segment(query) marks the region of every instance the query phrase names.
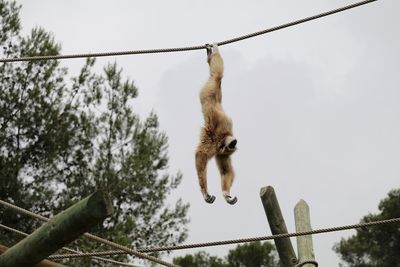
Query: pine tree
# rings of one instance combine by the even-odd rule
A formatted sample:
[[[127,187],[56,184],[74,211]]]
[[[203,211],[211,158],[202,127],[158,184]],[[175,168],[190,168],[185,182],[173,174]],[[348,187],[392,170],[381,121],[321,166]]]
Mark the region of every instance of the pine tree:
[[[335,252],[339,254],[342,260],[347,264],[343,266],[358,267],[400,267],[400,228],[399,224],[388,224],[386,225],[379,225],[371,227],[357,229],[356,234],[346,239],[344,237],[334,248]],[[400,188],[389,192],[388,196],[380,202],[379,207],[380,213],[376,214],[369,214],[363,217],[361,222],[366,222],[396,218],[400,218]]]
[[[171,209],[166,202],[168,196],[180,183],[183,176],[179,173],[172,175],[168,174],[167,136],[160,131],[157,116],[153,113],[142,121],[133,109],[138,90],[132,80],[122,78],[122,71],[115,63],[106,65],[102,73],[96,74],[92,70],[96,60],[88,58],[78,76],[68,80],[67,69],[61,66],[59,61],[55,60],[14,63],[0,63],[0,198],[46,216],[53,215],[100,188],[108,191],[113,200],[116,213],[93,232],[122,244],[136,247],[169,245],[183,242],[187,236],[188,206],[179,199]],[[4,48],[0,56],[8,58],[41,55],[54,55],[60,52],[61,46],[55,42],[53,36],[41,28],[34,28],[26,38],[20,35],[19,7],[15,3],[0,0],[0,45]],[[0,208],[0,223],[28,232],[38,227],[39,223],[9,210]],[[19,239],[13,234],[0,234],[0,243],[11,245]],[[99,247],[92,242],[80,241],[74,245],[87,250]],[[94,266],[86,261],[79,261],[79,266]],[[127,256],[119,256],[119,259],[126,260]]]

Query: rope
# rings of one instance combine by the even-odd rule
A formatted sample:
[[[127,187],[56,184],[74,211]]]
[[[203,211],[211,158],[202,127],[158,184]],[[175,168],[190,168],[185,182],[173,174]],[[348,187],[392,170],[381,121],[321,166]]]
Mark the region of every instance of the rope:
[[[115,249],[119,250],[124,251],[128,254],[136,256],[140,258],[149,260],[160,264],[165,266],[172,267],[179,267],[179,266],[172,264],[169,263],[152,256],[148,255],[145,254],[124,246],[118,244],[113,242],[94,235],[89,233],[84,233],[83,235],[88,238],[97,242],[105,244]],[[42,221],[48,223],[49,219],[38,214],[29,211],[2,200],[0,200],[0,204],[4,206],[14,210],[18,212],[32,217]]]
[[[127,263],[117,261],[109,259],[94,256],[90,258],[92,258],[96,260],[107,262],[119,265],[121,266],[138,267],[138,266]],[[13,232],[25,237],[29,236],[29,234],[7,226],[2,224],[0,224],[0,228]],[[79,251],[78,251],[65,247],[61,248],[66,251],[74,253],[71,255],[80,255],[84,253]]]
[[[381,220],[362,223],[321,229],[307,231],[303,231],[295,233],[288,233],[257,237],[239,239],[219,241],[199,243],[164,247],[145,248],[134,250],[96,236],[88,233],[83,235],[91,239],[118,249],[117,251],[110,251],[86,253],[67,255],[69,257],[81,257],[107,255],[128,254],[133,255],[153,261],[154,261],[163,265],[176,267],[177,266],[162,261],[154,257],[142,253],[153,252],[168,251],[184,249],[204,247],[224,245],[269,240],[274,239],[285,238],[308,235],[339,231],[389,224],[394,223],[400,223],[400,218],[393,218],[391,219]],[[26,210],[4,201],[0,200],[0,204],[4,206],[15,210],[21,213],[38,219],[46,222],[50,220],[42,216]],[[65,258],[65,255],[54,255],[48,258],[57,259]]]
[[[197,50],[205,49],[208,47],[205,45],[199,45],[197,46],[192,46],[173,48],[150,49],[146,50],[133,50],[129,51],[109,52],[91,53],[81,54],[59,55],[36,56],[32,57],[10,58],[6,58],[0,59],[0,63],[10,62],[27,61],[47,60],[58,59],[86,58],[89,57],[102,57],[115,56],[130,55],[141,54],[160,53],[179,52]],[[291,22],[260,31],[223,41],[216,43],[220,46],[240,41],[261,35],[275,31],[279,30],[299,24],[317,19],[337,13],[350,9],[373,2],[378,0],[367,0],[352,4],[339,8],[302,19]]]
[[[239,37],[220,42],[217,44],[220,46],[240,41],[268,33],[279,30],[306,22],[318,19],[327,16],[347,10],[373,2],[378,0],[365,0],[367,1],[363,1],[352,4],[339,8],[329,11],[305,18],[277,26],[264,30]]]
[[[311,264],[315,266],[316,267],[318,267],[318,263],[314,260],[305,260],[307,261],[302,261],[304,262],[299,263],[293,267],[301,267],[305,265],[306,264]]]
[[[400,223],[400,218],[394,218],[392,219],[382,220],[363,223],[329,228],[293,233],[276,234],[276,235],[247,238],[230,240],[209,242],[190,244],[173,246],[165,247],[160,247],[136,249],[141,252],[153,252],[168,251],[184,249],[204,247],[224,245],[242,243],[268,240],[300,236],[315,234],[325,233],[329,232],[340,231],[373,226],[380,225],[395,223]],[[102,252],[96,252],[86,253],[82,256],[98,256],[113,255],[124,254],[124,251],[106,251]],[[80,257],[80,256],[68,254],[62,255],[52,255],[52,259],[68,258],[73,257]]]

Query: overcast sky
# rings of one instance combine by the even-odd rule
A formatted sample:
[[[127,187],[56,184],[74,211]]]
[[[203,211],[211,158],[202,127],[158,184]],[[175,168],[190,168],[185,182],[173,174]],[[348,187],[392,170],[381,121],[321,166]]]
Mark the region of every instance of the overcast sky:
[[[310,206],[313,229],[356,223],[369,212],[377,212],[378,202],[392,189],[399,187],[400,175],[400,77],[399,73],[400,59],[400,2],[396,0],[381,0],[352,10],[251,39],[221,47],[220,51],[225,61],[225,75],[222,87],[224,108],[233,121],[239,149],[233,156],[236,177],[231,194],[238,196],[238,204],[231,206],[225,203],[220,192],[220,179],[214,161],[209,164],[209,190],[218,197],[212,206],[204,202],[199,190],[194,163],[194,152],[199,136],[199,130],[203,123],[198,93],[208,74],[205,51],[131,56],[98,59],[96,66],[100,69],[108,62],[116,61],[124,70],[124,74],[134,80],[139,89],[139,97],[135,102],[135,110],[144,116],[153,110],[159,115],[161,128],[169,137],[170,171],[182,171],[184,179],[179,189],[173,192],[171,201],[181,198],[191,204],[188,243],[269,235],[270,231],[259,197],[260,188],[269,184],[275,188],[289,231],[295,231],[293,209],[299,199],[305,199]],[[41,26],[54,33],[56,40],[62,44],[64,54],[174,47],[205,44],[223,40],[267,28],[352,3],[344,0],[329,1],[299,0],[271,1],[201,0],[138,1],[27,0],[18,2],[23,5],[21,16],[24,33],[28,33],[34,26]],[[354,234],[355,230],[313,236],[316,259],[321,266],[329,267],[338,266],[339,260],[331,247],[342,238]],[[71,74],[76,74],[84,59],[64,60]],[[224,256],[232,246],[205,248],[208,253]],[[186,250],[172,255],[182,255],[196,250]]]

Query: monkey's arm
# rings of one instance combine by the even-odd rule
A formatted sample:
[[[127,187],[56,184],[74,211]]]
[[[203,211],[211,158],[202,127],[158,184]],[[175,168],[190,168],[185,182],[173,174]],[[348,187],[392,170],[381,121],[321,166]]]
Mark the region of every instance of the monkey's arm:
[[[213,48],[213,50],[208,60],[209,61],[210,71],[210,76],[214,78],[220,82],[223,76],[224,68],[223,60],[216,45],[214,45]]]
[[[196,168],[199,181],[199,183],[204,200],[208,203],[213,203],[215,199],[215,196],[211,195],[208,193],[207,182],[207,169],[208,157],[206,153],[202,152],[198,149],[195,156],[196,164]]]
[[[215,101],[219,104],[221,104],[222,100],[221,83],[222,83],[223,73],[223,61],[221,56],[218,52],[211,54],[209,69],[210,67],[210,77],[207,83],[207,85],[209,89],[210,94],[211,94],[215,97]]]

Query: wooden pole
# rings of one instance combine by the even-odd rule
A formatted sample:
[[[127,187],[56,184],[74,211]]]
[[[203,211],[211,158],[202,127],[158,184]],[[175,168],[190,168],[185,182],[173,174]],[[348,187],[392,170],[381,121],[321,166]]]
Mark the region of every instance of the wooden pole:
[[[288,233],[286,225],[274,190],[272,186],[269,186],[261,188],[260,193],[261,200],[265,211],[272,234],[281,234]],[[291,238],[280,238],[274,240],[276,247],[278,251],[282,267],[293,267],[297,263],[297,259],[292,245],[290,239]]]
[[[309,207],[304,200],[300,200],[295,207],[294,211],[296,232],[312,231],[311,230],[310,216]],[[307,235],[305,236],[300,236],[296,237],[297,241],[297,247],[298,251],[299,263],[309,260],[315,260],[313,249],[312,235]],[[303,267],[314,267],[314,264],[304,264]]]
[[[16,244],[0,256],[0,267],[33,267],[47,257],[59,249],[71,242],[97,224],[101,223],[104,219],[112,214],[113,210],[111,201],[107,195],[101,191],[97,192],[84,199],[62,212],[58,214],[27,237]]]
[[[43,260],[38,264],[34,267],[66,267],[66,266],[61,264],[46,260]],[[1,245],[0,246],[0,254],[3,254],[8,248],[8,247]]]

